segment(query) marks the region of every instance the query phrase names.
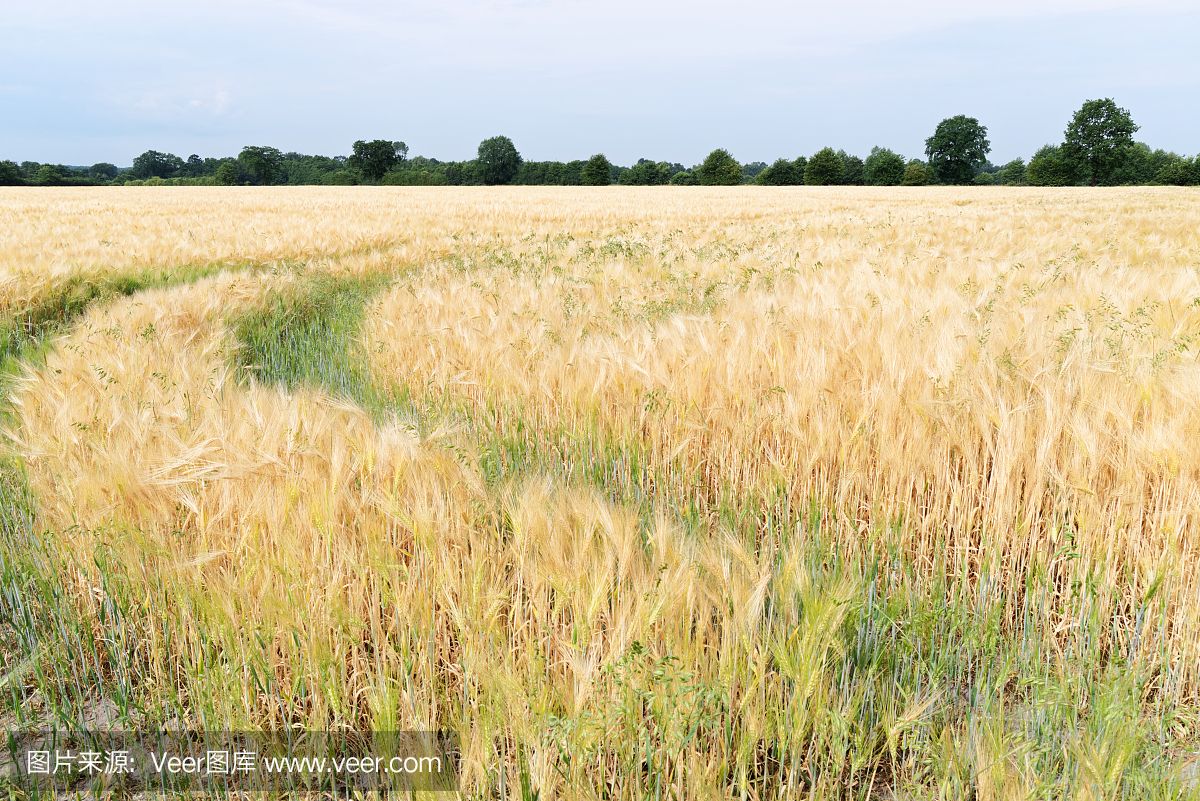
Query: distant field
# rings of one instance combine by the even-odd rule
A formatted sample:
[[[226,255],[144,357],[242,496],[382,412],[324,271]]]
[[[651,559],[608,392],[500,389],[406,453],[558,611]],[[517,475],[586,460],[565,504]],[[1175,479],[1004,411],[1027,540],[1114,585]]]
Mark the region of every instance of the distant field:
[[[0,417],[9,433],[0,453],[0,724],[95,720],[100,708],[134,726],[176,721],[207,728],[455,729],[462,739],[465,798],[1198,798],[1200,785],[1200,191],[1185,189],[845,188],[301,188],[0,189]]]

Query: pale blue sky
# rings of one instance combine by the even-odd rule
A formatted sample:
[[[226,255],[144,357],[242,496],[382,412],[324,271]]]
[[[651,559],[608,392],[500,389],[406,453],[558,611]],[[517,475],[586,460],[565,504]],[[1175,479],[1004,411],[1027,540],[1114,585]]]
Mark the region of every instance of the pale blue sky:
[[[1189,155],[1200,151],[1200,0],[1012,0],[1004,4],[935,0],[904,2],[857,0],[817,3],[596,0],[467,0],[459,2],[301,1],[164,3],[147,1],[4,3],[0,5],[0,158],[85,165],[106,160],[125,166],[146,149],[205,156],[234,155],[248,143],[328,155],[347,154],[354,139],[401,139],[411,152],[446,160],[472,158],[479,140],[499,133],[510,136],[526,159],[583,159],[598,151],[625,165],[642,157],[693,164],[717,146],[745,162],[808,155],[827,145],[864,156],[877,144],[916,157],[939,120],[959,113],[976,117],[989,129],[994,163],[1031,155],[1041,144],[1059,141],[1073,111],[1089,98],[1111,97],[1133,114],[1141,142]]]

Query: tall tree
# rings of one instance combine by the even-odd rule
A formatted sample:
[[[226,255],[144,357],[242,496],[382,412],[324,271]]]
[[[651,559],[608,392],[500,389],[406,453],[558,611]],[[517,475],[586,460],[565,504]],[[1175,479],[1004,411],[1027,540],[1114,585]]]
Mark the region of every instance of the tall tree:
[[[610,184],[611,179],[610,175],[611,165],[608,159],[602,154],[596,154],[591,157],[583,168],[582,173],[582,184],[590,186],[604,186]]]
[[[347,159],[347,165],[360,171],[367,178],[378,181],[391,169],[403,163],[407,155],[408,147],[403,141],[373,140],[369,142],[359,140],[354,142],[352,155]]]
[[[260,184],[269,185],[275,182],[283,173],[283,155],[277,148],[266,146],[245,146],[239,155],[238,159],[256,178]]]
[[[966,184],[971,182],[976,172],[985,162],[987,153],[991,150],[986,128],[977,119],[959,115],[944,120],[938,125],[933,136],[926,140],[926,152],[930,168],[941,183]]]
[[[717,148],[710,153],[699,168],[697,176],[701,185],[740,185],[742,181],[742,167],[726,149]]]
[[[523,160],[511,140],[505,136],[495,136],[480,143],[477,153],[479,170],[484,183],[489,185],[506,184],[515,179]]]
[[[1126,109],[1117,107],[1111,98],[1088,101],[1076,112],[1066,130],[1063,150],[1066,157],[1083,165],[1090,176],[1091,185],[1096,186],[1098,178],[1104,179],[1123,162],[1127,154],[1127,149],[1133,145],[1132,134],[1139,129]]]

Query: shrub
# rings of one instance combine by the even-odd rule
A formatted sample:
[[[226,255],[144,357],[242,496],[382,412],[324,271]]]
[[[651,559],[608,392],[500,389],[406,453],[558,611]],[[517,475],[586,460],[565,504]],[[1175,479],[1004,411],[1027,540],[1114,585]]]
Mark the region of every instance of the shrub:
[[[360,185],[360,180],[357,174],[350,170],[342,170],[331,171],[325,177],[325,185],[338,186]]]
[[[914,161],[909,163],[906,167],[903,174],[901,185],[906,186],[923,186],[929,184],[929,172],[926,167],[919,163]]]
[[[442,173],[421,169],[406,169],[401,168],[388,171],[379,181],[379,185],[392,186],[438,186],[446,184],[446,176]]]

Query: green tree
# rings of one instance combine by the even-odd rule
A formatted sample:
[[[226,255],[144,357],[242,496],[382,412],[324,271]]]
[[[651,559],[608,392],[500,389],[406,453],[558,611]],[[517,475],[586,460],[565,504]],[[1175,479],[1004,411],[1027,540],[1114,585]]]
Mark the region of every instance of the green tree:
[[[193,154],[188,157],[181,170],[182,177],[199,177],[204,175],[204,168],[205,164],[204,160],[196,154]]]
[[[1148,184],[1156,181],[1156,177],[1163,169],[1172,164],[1184,160],[1179,154],[1160,149],[1152,150],[1144,143],[1136,142],[1130,147],[1125,148],[1125,155],[1120,164],[1107,177],[1106,182],[1112,185]]]
[[[1079,164],[1065,154],[1062,147],[1051,145],[1045,145],[1037,151],[1026,169],[1026,179],[1032,186],[1066,186],[1075,185],[1078,179]]]
[[[757,178],[768,166],[765,162],[756,161],[743,165],[743,183],[755,183]]]
[[[582,171],[582,184],[589,186],[602,186],[609,185],[611,181],[611,164],[604,154],[594,154],[587,162]]]
[[[901,181],[901,185],[906,186],[923,186],[929,183],[929,170],[918,161],[914,159],[909,162],[906,166]]]
[[[1001,171],[1002,180],[1005,184],[1012,185],[1016,185],[1023,184],[1026,179],[1026,166],[1023,158],[1018,158],[1011,161],[1004,166]]]
[[[523,160],[511,140],[505,136],[496,136],[480,142],[477,155],[478,168],[484,183],[488,185],[509,184],[516,176]]]
[[[445,185],[446,181],[445,175],[431,170],[414,168],[402,169],[398,168],[390,171],[379,181],[379,185],[390,186],[428,186]]]
[[[35,181],[38,184],[44,186],[57,186],[62,184],[64,176],[58,165],[44,165],[39,168]]]
[[[889,149],[876,146],[864,162],[863,167],[863,179],[865,184],[880,186],[895,186],[900,184],[903,179],[905,168],[905,163],[902,157]]]
[[[977,119],[960,115],[944,120],[938,125],[933,135],[925,141],[929,167],[940,182],[951,184],[966,184],[971,182],[979,168],[983,166],[990,148],[986,127],[982,126]]]
[[[4,160],[0,162],[0,186],[18,186],[25,185],[26,182],[22,175],[21,169],[15,162],[8,160]]]
[[[859,157],[847,154],[844,150],[838,150],[838,157],[842,160],[843,166],[842,178],[839,183],[846,185],[862,185],[864,180],[863,178],[864,162]]]
[[[283,155],[277,148],[266,146],[245,146],[237,158],[256,179],[259,184],[270,185],[283,175]]]
[[[804,180],[803,169],[797,166],[796,162],[780,158],[756,176],[755,183],[759,185],[775,186],[798,185],[803,184]]]
[[[1132,136],[1139,128],[1132,120],[1128,110],[1118,107],[1111,98],[1087,101],[1074,115],[1066,130],[1063,151],[1065,156],[1083,166],[1092,186],[1096,186],[1098,179],[1105,180],[1126,158],[1128,148],[1134,144]]]
[[[221,164],[217,169],[215,173],[216,180],[219,185],[230,186],[236,184],[238,175],[238,171],[236,165],[232,162],[228,161]]]
[[[353,152],[347,161],[347,166],[359,170],[365,177],[377,182],[390,170],[402,164],[407,157],[408,147],[403,141],[373,140],[369,142],[358,140],[353,143]]]
[[[842,160],[832,148],[826,147],[816,153],[807,163],[804,174],[804,183],[808,185],[838,185],[842,180],[844,169],[844,164]]]
[[[670,180],[671,185],[682,186],[694,186],[700,184],[693,172],[685,170],[675,173]]]
[[[702,185],[740,185],[742,181],[742,167],[727,150],[719,148],[709,154],[697,171],[698,182]]]
[[[134,158],[130,175],[137,179],[145,179],[153,177],[166,178],[172,177],[185,165],[182,159],[172,154],[149,150]]]
[[[1171,163],[1160,169],[1154,178],[1159,184],[1185,186],[1200,183],[1200,156],[1194,159],[1183,159]]]
[[[360,179],[358,173],[354,171],[345,169],[340,169],[327,173],[324,177],[324,184],[334,186],[354,186],[360,184]]]
[[[655,162],[645,159],[639,159],[638,163],[631,169],[621,174],[619,181],[622,185],[668,185],[671,175],[671,165],[665,162]]]
[[[98,180],[111,180],[117,177],[119,170],[116,166],[110,163],[98,163],[91,166],[88,171],[91,178]]]

